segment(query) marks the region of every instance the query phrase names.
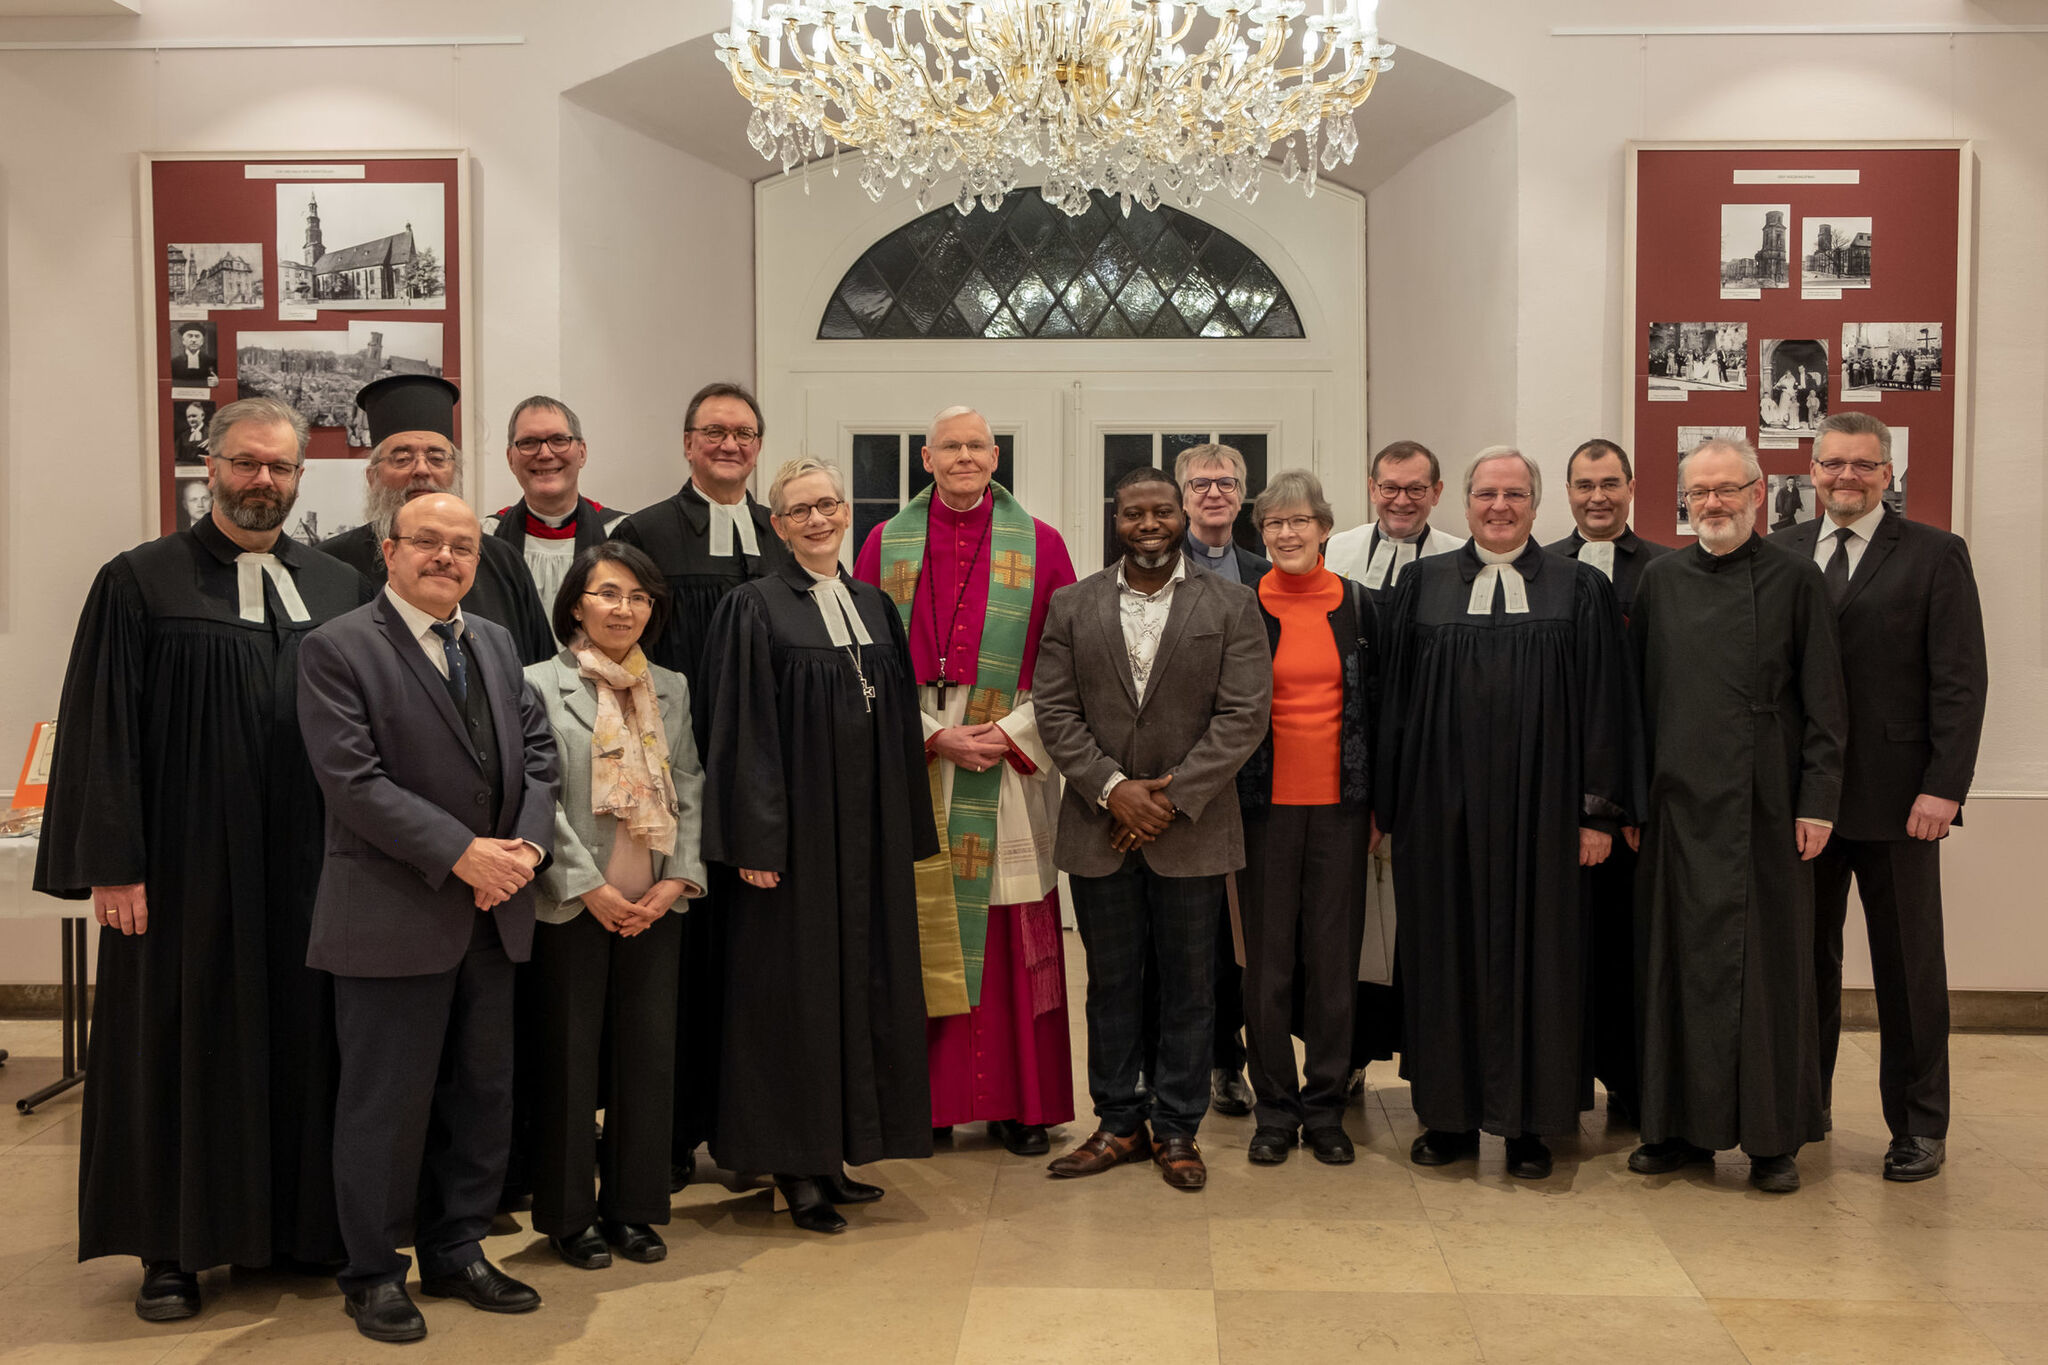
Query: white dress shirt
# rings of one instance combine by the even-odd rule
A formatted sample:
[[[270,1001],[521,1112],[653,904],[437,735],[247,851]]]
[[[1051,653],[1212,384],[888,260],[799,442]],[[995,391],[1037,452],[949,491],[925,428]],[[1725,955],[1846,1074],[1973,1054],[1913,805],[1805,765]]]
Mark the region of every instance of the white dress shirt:
[[[1853,577],[1886,510],[1880,497],[1869,511],[1846,527],[1854,533],[1847,543],[1849,575]],[[1814,553],[1815,562],[1825,571],[1839,544],[1837,532],[1843,528],[1830,517],[1824,517]]]
[[[1177,560],[1174,571],[1166,583],[1154,593],[1146,594],[1133,589],[1127,580],[1124,564],[1120,561],[1117,574],[1119,614],[1130,669],[1138,701],[1142,704],[1165,625],[1170,614],[1175,587],[1186,578],[1187,560],[1184,553]],[[1107,780],[1098,799],[1105,806],[1109,794],[1126,776],[1118,771]]]
[[[387,599],[395,608],[437,673],[444,679],[450,676],[442,637],[431,628],[441,623],[429,613],[405,600],[387,583],[384,592]],[[461,611],[458,605],[448,619],[456,623],[458,639],[463,630]]]

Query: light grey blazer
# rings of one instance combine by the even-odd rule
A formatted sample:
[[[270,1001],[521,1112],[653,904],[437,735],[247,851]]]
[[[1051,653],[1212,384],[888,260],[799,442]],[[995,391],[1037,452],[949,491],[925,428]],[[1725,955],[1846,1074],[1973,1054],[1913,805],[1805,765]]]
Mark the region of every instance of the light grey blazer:
[[[535,916],[541,923],[558,924],[571,920],[585,908],[580,897],[604,884],[618,821],[592,812],[591,751],[597,708],[595,684],[580,675],[575,658],[566,648],[553,658],[527,667],[524,674],[542,701],[560,753],[561,783],[555,811],[555,861],[534,880],[538,891]],[[656,852],[652,863],[656,879],[676,878],[704,888],[708,879],[700,849],[704,781],[693,735],[688,684],[679,673],[649,665],[662,722],[669,741],[671,773],[677,797],[675,854],[668,859]]]

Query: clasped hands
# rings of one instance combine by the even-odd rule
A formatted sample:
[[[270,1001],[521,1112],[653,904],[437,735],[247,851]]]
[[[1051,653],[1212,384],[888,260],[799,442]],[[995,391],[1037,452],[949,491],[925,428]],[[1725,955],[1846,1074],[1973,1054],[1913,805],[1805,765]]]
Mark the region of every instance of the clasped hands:
[[[931,740],[931,746],[935,753],[960,767],[979,772],[984,771],[1007,758],[1010,746],[1007,736],[995,722],[982,724],[955,726],[936,731]]]
[[[478,837],[474,839],[450,870],[473,889],[476,908],[487,911],[508,900],[531,881],[541,859],[539,852],[523,840]]]
[[[666,878],[655,882],[640,898],[630,899],[608,882],[581,897],[583,905],[602,926],[623,938],[635,937],[646,931],[689,889],[687,883],[677,879]]]
[[[1114,786],[1106,798],[1106,804],[1113,821],[1111,844],[1118,852],[1127,852],[1154,841],[1168,829],[1177,809],[1164,791],[1172,780],[1172,774],[1163,777],[1150,779],[1127,778]]]

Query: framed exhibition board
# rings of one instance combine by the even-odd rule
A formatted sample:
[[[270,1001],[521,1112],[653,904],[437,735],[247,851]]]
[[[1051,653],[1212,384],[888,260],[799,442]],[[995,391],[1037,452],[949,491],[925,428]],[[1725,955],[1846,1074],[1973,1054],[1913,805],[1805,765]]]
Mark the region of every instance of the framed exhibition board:
[[[1886,503],[1916,520],[1963,532],[1968,499],[1973,157],[1966,141],[1845,143],[1627,143],[1622,348],[1624,374],[1623,441],[1637,463],[1634,527],[1649,539],[1680,545],[1691,535],[1677,491],[1676,464],[1683,450],[1710,434],[1740,433],[1756,445],[1767,485],[1761,529],[1772,530],[1817,516],[1810,476],[1813,426],[1829,412],[1867,411],[1893,429],[1894,485]]]
[[[368,434],[352,398],[359,387],[382,374],[439,373],[460,386],[472,370],[468,157],[459,151],[143,154],[140,159],[140,243],[144,306],[145,536],[186,528],[208,508],[202,435],[215,410],[239,398],[262,395],[286,400],[308,418],[313,431],[287,533],[310,543],[362,521]],[[477,457],[465,403],[455,415],[469,490],[477,488]]]

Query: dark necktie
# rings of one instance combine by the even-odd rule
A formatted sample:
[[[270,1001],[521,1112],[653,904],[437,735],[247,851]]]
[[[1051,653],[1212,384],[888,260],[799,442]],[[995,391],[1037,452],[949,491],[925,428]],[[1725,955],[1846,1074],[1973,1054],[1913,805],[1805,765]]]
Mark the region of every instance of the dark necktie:
[[[1852,527],[1842,527],[1835,532],[1837,545],[1824,571],[1824,582],[1832,604],[1840,605],[1848,591],[1851,575],[1849,560],[1849,547],[1856,533]]]
[[[441,639],[448,670],[447,680],[450,691],[458,703],[466,701],[467,683],[467,670],[466,655],[459,643],[457,622],[431,622],[430,627]]]

